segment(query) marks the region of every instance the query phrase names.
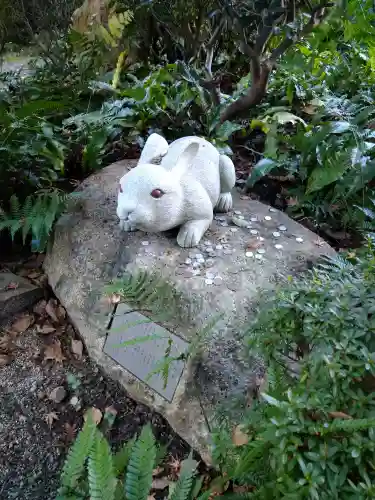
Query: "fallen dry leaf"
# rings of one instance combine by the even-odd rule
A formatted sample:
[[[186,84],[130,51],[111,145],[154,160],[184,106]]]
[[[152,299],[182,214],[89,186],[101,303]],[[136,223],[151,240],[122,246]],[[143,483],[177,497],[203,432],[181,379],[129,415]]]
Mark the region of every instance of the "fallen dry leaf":
[[[64,427],[66,438],[68,442],[72,442],[75,438],[77,430],[77,429],[74,424],[71,424],[67,422],[64,425]]]
[[[330,412],[328,413],[331,418],[338,418],[342,419],[351,420],[353,417],[343,412],[339,412],[340,411],[336,412]]]
[[[66,311],[64,307],[60,304],[61,305],[58,305],[56,313],[57,313],[57,318],[58,316],[59,321],[63,321],[66,317]]]
[[[47,335],[56,331],[56,328],[51,325],[52,324],[46,323],[45,324],[41,326],[39,325],[37,325],[37,332],[42,334]]]
[[[34,271],[31,272],[27,274],[27,278],[31,279],[35,279],[40,277],[43,273],[42,273],[39,271],[34,270]]]
[[[153,477],[158,475],[165,471],[164,467],[157,466],[159,467],[156,467],[153,471],[152,475]]]
[[[0,337],[0,352],[4,353],[4,354],[8,353],[11,349],[12,345],[12,342],[9,336],[7,335],[3,335],[5,336]]]
[[[45,416],[45,420],[47,423],[50,429],[51,429],[54,421],[59,419],[56,413],[52,412],[50,413],[49,413]]]
[[[168,464],[168,466],[173,474],[177,477],[179,473],[181,468],[181,462],[180,460],[173,457],[172,457],[171,461]]]
[[[152,481],[152,485],[151,488],[157,490],[163,490],[167,487],[169,486],[171,481],[166,478],[158,478],[160,479],[155,479]]]
[[[94,423],[97,425],[101,422],[103,415],[101,411],[97,408],[93,407],[86,412],[84,416],[84,420],[86,421],[88,413],[91,413],[91,417]]]
[[[241,446],[247,444],[249,440],[249,436],[243,432],[243,428],[241,425],[237,425],[233,430],[232,435],[232,441],[235,446]]]
[[[262,246],[263,244],[263,242],[255,240],[247,243],[246,248],[249,250],[255,250]]]
[[[82,359],[83,349],[83,344],[80,340],[76,340],[72,339],[71,342],[71,348],[72,352],[76,358],[76,359],[80,360]]]
[[[11,331],[15,333],[22,333],[26,331],[34,322],[35,321],[35,317],[34,316],[30,314],[25,314],[27,315],[22,316],[15,321],[11,326]]]
[[[47,346],[44,352],[44,360],[50,360],[62,363],[66,358],[64,356],[62,352],[61,345],[60,341],[56,340],[55,342]]]
[[[314,242],[315,245],[320,247],[324,245],[324,240],[319,238],[317,238]]]
[[[246,493],[250,492],[254,490],[254,486],[235,485],[234,485],[233,486],[233,492],[241,494],[242,493]]]
[[[286,199],[286,202],[288,206],[294,206],[298,205],[298,198],[294,197],[288,197],[290,198]]]
[[[305,113],[310,115],[314,115],[316,112],[317,107],[313,105],[310,104],[306,106],[301,110]]]
[[[38,315],[43,315],[45,312],[46,307],[47,303],[46,300],[43,299],[36,304],[33,309],[33,312]]]
[[[57,301],[53,299],[50,299],[46,305],[45,310],[48,315],[54,322],[59,322],[59,320],[57,314]]]
[[[4,354],[0,354],[0,367],[3,367],[9,364],[12,360],[12,358],[8,355]]]

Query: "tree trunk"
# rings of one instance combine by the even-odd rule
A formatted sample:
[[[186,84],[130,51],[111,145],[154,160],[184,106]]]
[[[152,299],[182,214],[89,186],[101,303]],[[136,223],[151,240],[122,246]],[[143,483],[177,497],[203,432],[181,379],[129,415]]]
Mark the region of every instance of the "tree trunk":
[[[272,68],[268,65],[264,64],[261,66],[259,75],[252,75],[252,83],[247,93],[229,105],[223,112],[220,118],[220,124],[235,117],[252,107],[260,103],[265,96],[269,78]]]

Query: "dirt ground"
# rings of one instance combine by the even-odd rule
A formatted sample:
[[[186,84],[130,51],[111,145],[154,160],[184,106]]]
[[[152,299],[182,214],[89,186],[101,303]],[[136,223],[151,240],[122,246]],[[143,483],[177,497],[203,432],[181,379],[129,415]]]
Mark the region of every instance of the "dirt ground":
[[[144,406],[134,402],[118,384],[107,377],[89,360],[76,333],[65,316],[65,312],[45,287],[46,299],[37,304],[32,311],[20,315],[9,323],[0,327],[0,500],[54,500],[58,486],[60,470],[68,449],[82,425],[85,411],[93,407],[99,409],[103,415],[104,430],[114,449],[130,438],[147,422],[151,422],[156,437],[163,443],[168,445],[168,455],[165,462],[174,464],[189,453],[187,445],[175,435],[165,420]],[[45,282],[40,269],[33,267],[33,263],[25,269],[24,264],[6,267],[22,274],[32,276],[34,281]],[[109,422],[114,417],[112,427]],[[40,259],[34,266],[41,263]]]

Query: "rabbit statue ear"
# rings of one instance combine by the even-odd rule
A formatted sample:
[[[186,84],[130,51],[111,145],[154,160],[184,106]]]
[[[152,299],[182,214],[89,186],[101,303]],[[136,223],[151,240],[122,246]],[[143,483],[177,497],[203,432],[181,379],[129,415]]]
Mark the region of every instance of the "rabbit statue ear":
[[[166,155],[169,146],[166,140],[161,136],[153,132],[149,137],[146,142],[141,154],[138,164],[152,164],[154,160],[158,159]]]
[[[195,142],[188,145],[182,152],[177,160],[177,164],[174,170],[179,177],[183,176],[186,172],[197,154],[199,149],[199,144]]]

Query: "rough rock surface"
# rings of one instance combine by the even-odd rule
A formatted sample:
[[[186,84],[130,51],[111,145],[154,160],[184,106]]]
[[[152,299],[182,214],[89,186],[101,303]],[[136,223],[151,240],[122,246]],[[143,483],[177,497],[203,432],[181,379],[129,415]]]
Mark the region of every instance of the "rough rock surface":
[[[177,246],[175,234],[120,233],[115,212],[118,183],[126,168],[134,166],[134,162],[124,161],[111,165],[82,183],[82,202],[59,220],[56,228],[54,240],[44,264],[52,287],[81,334],[90,354],[105,370],[122,383],[133,397],[163,414],[177,432],[209,461],[209,435],[207,425],[212,409],[228,395],[243,394],[255,388],[262,371],[261,363],[241,359],[239,335],[257,304],[259,291],[272,288],[281,277],[298,272],[306,268],[324,254],[334,255],[334,250],[326,244],[317,240],[317,236],[282,213],[258,202],[234,196],[234,224],[231,216],[218,216],[198,248],[185,250]],[[168,401],[119,365],[103,351],[111,306],[103,297],[103,286],[124,271],[134,272],[142,268],[162,273],[188,300],[201,299],[200,313],[188,318],[177,318],[164,327],[189,342],[200,328],[219,313],[225,314],[206,338],[203,353],[189,360],[179,381],[172,402]]]

